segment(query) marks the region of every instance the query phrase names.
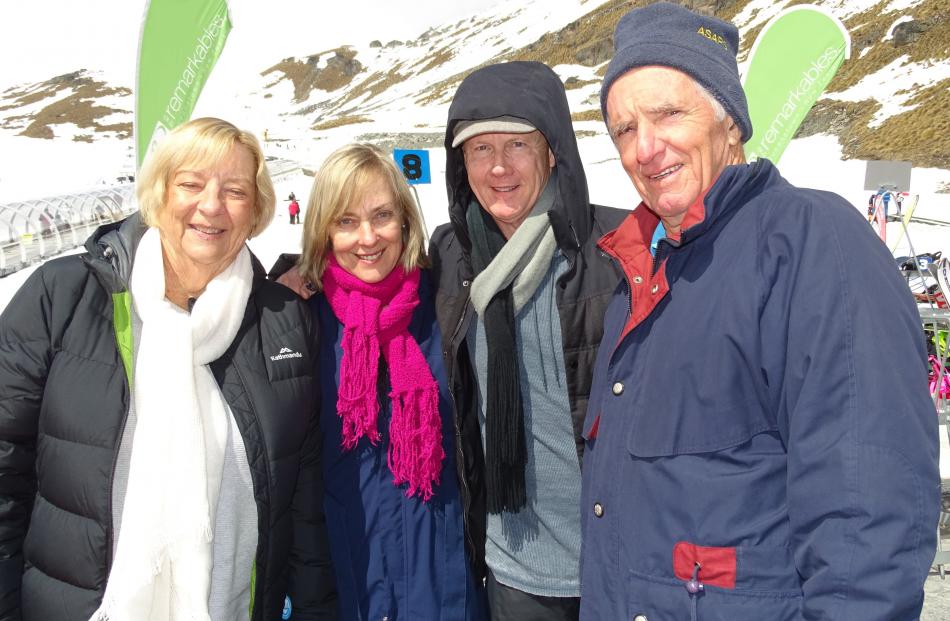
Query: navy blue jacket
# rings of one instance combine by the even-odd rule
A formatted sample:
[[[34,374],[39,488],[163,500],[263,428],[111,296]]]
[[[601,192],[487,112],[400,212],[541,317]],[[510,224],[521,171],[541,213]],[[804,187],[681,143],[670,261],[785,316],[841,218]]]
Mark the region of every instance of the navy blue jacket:
[[[343,329],[323,294],[309,298],[314,320],[320,331],[319,377],[322,390],[321,425],[323,433],[323,468],[325,484],[325,507],[331,555],[337,582],[341,619],[357,621],[438,620],[447,621],[483,619],[481,596],[470,573],[463,540],[462,511],[456,474],[453,414],[442,357],[441,338],[434,311],[434,296],[427,271],[423,270],[419,288],[420,304],[416,307],[409,327],[439,385],[444,453],[440,482],[428,504],[417,496],[405,497],[406,485],[394,486],[392,473],[387,466],[388,426],[391,406],[386,365],[380,365],[380,412],[378,426],[382,440],[375,447],[365,437],[349,452],[341,448],[341,421],[336,408]]]
[[[917,309],[890,256],[856,209],[834,194],[791,187],[768,161],[728,167],[690,213],[680,241],[661,240],[654,261],[647,249],[658,219],[642,205],[600,243],[626,273],[608,309],[587,413],[583,500],[582,619],[608,620],[633,618],[738,621],[909,619],[918,617],[923,601],[922,587],[934,554],[939,498],[937,417],[927,393],[926,354]],[[704,589],[694,595],[686,588],[694,573]]]

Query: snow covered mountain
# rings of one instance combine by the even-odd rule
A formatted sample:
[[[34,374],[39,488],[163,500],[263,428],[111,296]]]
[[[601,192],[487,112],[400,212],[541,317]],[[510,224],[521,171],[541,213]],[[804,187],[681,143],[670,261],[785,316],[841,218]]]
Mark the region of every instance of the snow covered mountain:
[[[487,63],[517,59],[540,60],[552,65],[565,81],[579,136],[602,132],[598,100],[600,78],[612,51],[612,29],[627,8],[646,2],[623,0],[528,0],[504,3],[462,19],[430,28],[407,41],[358,41],[331,49],[316,49],[304,56],[269,59],[266,39],[244,57],[242,74],[229,73],[226,83],[213,74],[194,113],[221,116],[267,137],[270,150],[317,162],[328,151],[345,140],[367,140],[387,146],[439,147],[447,105],[457,84],[470,71]],[[844,158],[911,160],[915,166],[950,169],[945,110],[950,109],[950,5],[944,0],[821,0],[816,2],[844,21],[853,39],[852,57],[842,68],[803,126],[800,136],[829,133],[838,136]],[[37,196],[37,188],[18,181],[17,166],[58,165],[60,183],[46,191],[75,189],[132,167],[132,84],[116,82],[91,65],[58,76],[37,76],[37,81],[13,85],[0,92],[0,144],[8,154],[17,153],[0,173],[0,201]],[[794,0],[685,0],[686,5],[734,21],[742,34],[741,62],[764,23]],[[85,179],[51,154],[54,149],[70,161],[92,157],[101,169],[97,176]],[[939,180],[935,191],[950,191],[949,180]]]

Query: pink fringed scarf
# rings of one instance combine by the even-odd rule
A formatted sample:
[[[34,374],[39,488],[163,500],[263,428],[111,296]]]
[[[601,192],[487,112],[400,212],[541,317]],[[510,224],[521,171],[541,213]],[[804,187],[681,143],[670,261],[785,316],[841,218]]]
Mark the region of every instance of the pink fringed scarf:
[[[414,308],[419,304],[418,289],[420,274],[418,268],[408,273],[398,264],[389,275],[378,283],[366,283],[341,268],[331,253],[322,281],[324,293],[337,319],[343,324],[342,357],[340,365],[337,410],[342,420],[342,446],[351,450],[364,435],[375,445],[380,438],[377,422],[379,407],[377,392],[378,361],[381,350],[388,367],[391,390],[392,414],[389,428],[390,442],[387,461],[396,485],[408,482],[407,497],[417,493],[427,502],[433,494],[433,485],[438,484],[444,452],[442,446],[441,420],[438,408],[438,386],[418,345],[407,331]]]

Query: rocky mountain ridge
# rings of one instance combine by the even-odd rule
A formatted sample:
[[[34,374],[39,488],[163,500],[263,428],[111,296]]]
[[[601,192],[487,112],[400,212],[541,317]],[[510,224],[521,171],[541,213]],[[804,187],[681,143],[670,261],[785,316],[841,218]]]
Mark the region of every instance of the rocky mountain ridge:
[[[600,131],[599,83],[612,52],[612,33],[617,20],[630,8],[648,3],[643,0],[588,0],[572,11],[552,11],[540,0],[504,4],[489,12],[427,30],[414,40],[355,44],[268,63],[241,96],[243,113],[249,120],[269,114],[277,118],[255,123],[270,128],[272,136],[311,134],[315,139],[336,128],[365,123],[364,139],[385,140],[385,136],[396,132],[417,137],[418,146],[438,146],[444,111],[456,86],[470,71],[489,63],[511,60],[539,60],[555,67],[566,84],[578,133]],[[799,136],[828,132],[837,135],[845,157],[864,159],[899,159],[912,161],[915,166],[950,168],[950,147],[946,138],[950,125],[946,112],[950,107],[950,0],[821,0],[815,3],[843,20],[852,38],[852,54],[803,124]],[[0,130],[40,139],[127,140],[131,137],[133,100],[130,86],[107,84],[92,71],[83,69],[36,83],[16,86],[0,93]],[[764,24],[781,9],[800,1],[772,2],[765,0],[682,0],[683,5],[736,22],[742,34],[741,62]],[[398,124],[381,120],[399,118]]]

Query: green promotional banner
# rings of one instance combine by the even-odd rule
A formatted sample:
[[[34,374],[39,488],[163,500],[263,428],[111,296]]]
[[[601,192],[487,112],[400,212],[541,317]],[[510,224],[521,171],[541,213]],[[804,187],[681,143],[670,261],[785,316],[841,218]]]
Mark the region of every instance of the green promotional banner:
[[[140,166],[151,145],[170,130],[189,119],[202,89],[224,46],[231,24],[226,0],[149,0],[146,7],[139,49],[136,94],[135,134],[137,166]]]
[[[850,38],[843,23],[823,9],[810,5],[796,5],[785,10],[770,21],[762,30],[751,49],[743,84],[747,96],[754,136],[744,145],[747,159],[765,158],[777,162],[811,108],[820,96],[844,60],[850,57]]]

